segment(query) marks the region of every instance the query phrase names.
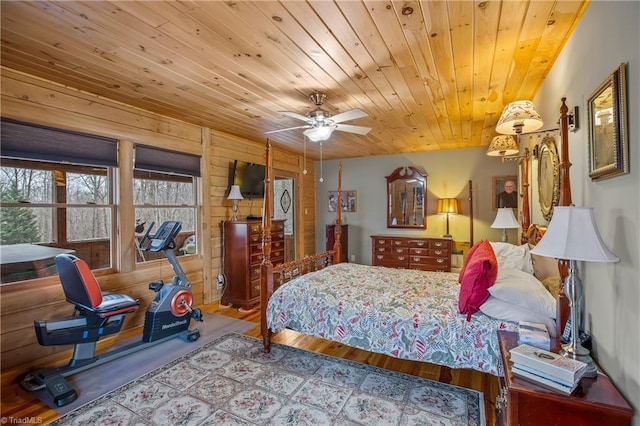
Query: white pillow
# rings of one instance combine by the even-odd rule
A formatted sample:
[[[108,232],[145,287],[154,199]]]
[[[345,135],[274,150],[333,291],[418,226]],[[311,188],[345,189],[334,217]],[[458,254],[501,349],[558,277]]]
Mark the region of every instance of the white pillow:
[[[551,337],[556,337],[556,323],[552,318],[533,312],[492,296],[490,296],[480,307],[480,311],[486,315],[500,320],[517,322],[524,321],[540,323],[545,325]]]
[[[488,288],[489,293],[493,296],[504,301],[544,316],[555,319],[556,315],[556,300],[538,279],[533,275],[514,268],[499,268],[496,280],[492,286]]]
[[[513,268],[521,270],[530,274],[534,273],[532,260],[528,244],[517,246],[509,243],[495,242],[490,242],[496,257],[498,265],[498,269],[503,268]]]

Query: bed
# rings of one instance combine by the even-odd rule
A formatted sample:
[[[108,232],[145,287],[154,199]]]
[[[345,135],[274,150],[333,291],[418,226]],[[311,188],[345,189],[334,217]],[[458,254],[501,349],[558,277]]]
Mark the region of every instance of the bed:
[[[454,368],[468,368],[496,375],[502,375],[496,330],[517,330],[517,321],[501,312],[509,309],[509,304],[491,308],[500,310],[498,315],[483,310],[467,315],[459,313],[458,299],[461,293],[458,273],[414,271],[345,263],[339,263],[341,256],[340,237],[341,213],[339,208],[336,213],[336,236],[333,250],[273,267],[270,260],[271,245],[270,238],[271,221],[268,214],[263,215],[263,259],[261,267],[261,329],[265,351],[269,352],[271,334],[286,328],[358,348],[399,358],[433,363]],[[527,244],[540,238],[543,228],[529,224],[528,207],[521,218],[523,226],[523,245],[508,249],[501,258],[497,253],[500,274],[493,287],[508,291],[519,287],[512,285],[514,276],[521,280],[523,273],[534,260],[513,263],[513,253],[529,252]],[[545,323],[554,336],[567,318],[568,308],[561,284],[564,277],[562,269],[553,264],[557,276],[549,279],[557,283],[557,297],[548,300],[549,293],[540,296],[545,314],[551,309],[557,321]],[[568,158],[565,145],[568,109],[563,98],[561,110],[562,158],[560,177],[564,177],[561,187],[560,205],[569,205]],[[265,211],[270,211],[270,193],[271,147],[267,140]],[[338,191],[341,191],[341,165],[338,172]],[[528,206],[528,196],[525,190],[523,204]],[[500,279],[505,283],[505,287],[496,286]],[[487,300],[479,309],[492,304]],[[532,269],[527,275],[535,274]]]

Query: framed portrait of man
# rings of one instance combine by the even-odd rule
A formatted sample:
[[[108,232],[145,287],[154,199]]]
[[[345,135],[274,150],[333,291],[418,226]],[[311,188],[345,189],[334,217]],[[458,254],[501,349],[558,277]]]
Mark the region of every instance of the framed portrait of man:
[[[492,178],[493,188],[493,209],[496,210],[499,208],[507,207],[516,209],[518,206],[518,184],[517,175],[511,176],[496,176]]]

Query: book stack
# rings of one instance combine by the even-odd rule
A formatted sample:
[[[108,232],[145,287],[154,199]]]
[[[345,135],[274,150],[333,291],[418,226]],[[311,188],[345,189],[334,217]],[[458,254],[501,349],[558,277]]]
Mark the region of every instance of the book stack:
[[[510,358],[513,363],[512,372],[514,376],[523,378],[534,382],[538,384],[567,394],[571,394],[575,390],[579,383],[587,368],[587,364],[583,362],[570,358],[564,357],[558,354],[527,344],[522,344],[510,350]]]
[[[520,321],[518,331],[518,344],[528,344],[543,349],[550,350],[550,337],[546,326],[543,324],[531,322]]]

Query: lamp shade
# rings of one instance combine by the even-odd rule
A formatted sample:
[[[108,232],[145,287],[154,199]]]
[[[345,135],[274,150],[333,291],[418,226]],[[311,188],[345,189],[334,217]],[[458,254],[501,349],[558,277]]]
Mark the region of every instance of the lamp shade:
[[[523,133],[528,133],[539,129],[544,124],[532,101],[523,100],[508,103],[504,109],[496,126],[496,131],[501,134],[513,135]]]
[[[515,217],[512,208],[498,208],[496,217],[494,221],[491,226],[491,228],[507,229],[508,228],[519,228],[520,226]]]
[[[232,185],[227,198],[229,200],[242,200],[243,198],[240,189],[238,185]]]
[[[332,134],[336,127],[335,125],[331,126],[324,126],[314,127],[306,130],[302,133],[312,142],[322,142],[328,140]]]
[[[589,207],[561,206],[556,206],[553,211],[553,215],[546,232],[540,241],[530,253],[544,256],[569,260],[597,262],[616,262],[620,259],[610,252],[602,240],[593,217],[593,209]]]
[[[459,209],[458,200],[454,198],[444,198],[438,200],[437,211],[438,214],[459,214]]]
[[[498,135],[493,138],[489,146],[487,151],[487,155],[492,156],[505,156],[514,155],[519,153],[519,148],[516,141],[513,136],[509,135]]]

